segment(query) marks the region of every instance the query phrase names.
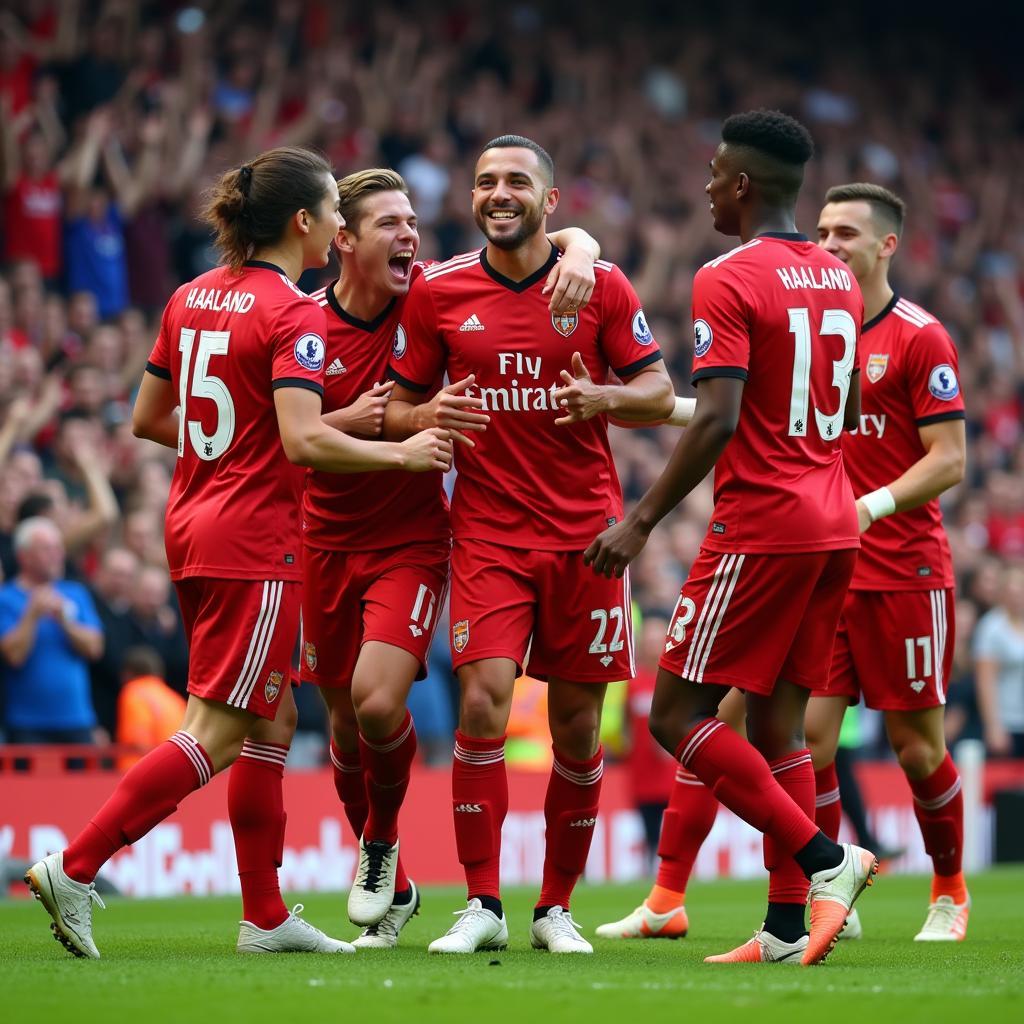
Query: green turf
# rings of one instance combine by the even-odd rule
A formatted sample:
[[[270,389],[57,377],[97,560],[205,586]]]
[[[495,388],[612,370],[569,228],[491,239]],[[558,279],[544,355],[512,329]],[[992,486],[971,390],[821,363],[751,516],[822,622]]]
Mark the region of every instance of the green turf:
[[[826,965],[809,969],[787,966],[709,967],[700,962],[705,954],[724,951],[748,937],[760,919],[764,889],[761,882],[694,884],[690,890],[691,937],[681,941],[596,942],[593,957],[554,957],[528,948],[528,922],[534,891],[512,890],[505,894],[513,946],[507,953],[430,958],[424,946],[447,928],[461,896],[457,890],[427,889],[422,912],[405,930],[401,949],[344,956],[239,956],[232,953],[239,905],[233,899],[113,900],[95,914],[96,936],[104,957],[100,962],[74,960],[49,936],[44,910],[28,901],[0,905],[0,1021],[19,1022],[195,1022],[316,1022],[520,1021],[524,1024],[603,1021],[702,1024],[706,1021],[815,1022],[992,1024],[1024,1020],[1024,869],[993,871],[972,880],[973,911],[967,943],[927,945],[910,942],[922,920],[928,880],[882,876],[859,905],[866,935],[862,942],[841,943]],[[586,931],[633,908],[645,892],[636,885],[580,888],[573,910]],[[338,923],[344,918],[344,896],[317,894],[305,899],[309,920],[350,939],[355,929]]]

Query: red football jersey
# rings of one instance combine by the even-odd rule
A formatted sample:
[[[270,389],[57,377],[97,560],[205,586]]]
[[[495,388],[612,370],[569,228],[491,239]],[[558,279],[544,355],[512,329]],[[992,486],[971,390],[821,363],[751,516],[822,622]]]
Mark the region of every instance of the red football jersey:
[[[299,519],[302,471],[287,460],[281,443],[273,394],[280,387],[302,387],[323,395],[325,315],[318,304],[295,287],[280,268],[267,262],[249,261],[240,274],[221,266],[180,287],[168,302],[147,370],[172,382],[180,399],[178,456],[167,506],[165,540],[172,579],[194,576],[246,579],[301,580]]]
[[[738,427],[715,466],[715,510],[703,545],[709,550],[746,553],[788,553],[859,547],[855,502],[840,450],[845,405],[855,361],[864,305],[858,284],[842,263],[799,234],[764,234],[705,265],[695,276],[693,292],[695,347],[692,381],[724,376],[745,380]]]
[[[410,389],[427,392],[442,371],[454,382],[474,372],[477,384],[467,393],[480,396],[491,419],[487,431],[472,434],[476,448],[456,445],[457,476],[452,508],[454,536],[482,540],[510,547],[568,551],[585,549],[599,532],[622,516],[621,490],[610,451],[605,416],[568,426],[556,426],[552,393],[564,384],[558,372],[571,369],[572,352],[579,351],[593,379],[603,384],[611,371],[624,380],[662,357],[633,289],[619,269],[603,260],[595,262],[596,285],[589,305],[576,313],[553,316],[542,285],[560,255],[553,246],[550,258],[536,273],[517,283],[492,269],[484,251],[465,254],[426,270],[409,292],[392,354],[388,375]]]
[[[303,508],[304,542],[318,549],[358,551],[377,550],[417,542],[446,540],[450,535],[448,504],[440,472],[414,473],[399,471],[341,474],[308,471]],[[327,344],[324,413],[347,407],[376,383],[384,382],[405,298],[395,298],[381,314],[370,323],[350,316],[339,304],[331,286],[313,296],[327,312]],[[413,271],[414,280],[423,268],[418,263]]]
[[[965,418],[964,405],[958,382],[958,355],[951,339],[936,319],[919,307],[895,295],[884,310],[863,326],[859,347],[862,376],[862,413],[859,429],[843,437],[842,450],[856,497],[892,482],[925,454],[918,428],[932,423]],[[954,585],[951,554],[943,526],[938,498],[918,507],[877,521],[862,537],[862,546],[851,588],[871,590],[930,590]]]

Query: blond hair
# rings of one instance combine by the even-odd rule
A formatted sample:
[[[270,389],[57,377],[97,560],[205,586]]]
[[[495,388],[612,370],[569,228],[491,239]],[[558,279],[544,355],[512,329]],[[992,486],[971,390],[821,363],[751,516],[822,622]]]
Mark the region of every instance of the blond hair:
[[[370,196],[381,192],[396,191],[408,195],[409,191],[405,181],[400,174],[390,168],[371,168],[350,174],[337,182],[340,200],[340,211],[346,223],[346,228],[358,236],[363,203]]]

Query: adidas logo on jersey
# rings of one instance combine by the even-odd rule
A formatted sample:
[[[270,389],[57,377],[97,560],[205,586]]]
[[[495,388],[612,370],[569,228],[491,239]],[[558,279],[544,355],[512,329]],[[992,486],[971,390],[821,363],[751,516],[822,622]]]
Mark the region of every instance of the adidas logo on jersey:
[[[483,810],[479,803],[463,803],[454,806],[455,813],[483,813]]]
[[[481,331],[485,330],[485,326],[481,322],[476,314],[474,312],[459,328],[460,332],[475,331]]]
[[[337,375],[347,372],[347,369],[340,359],[336,357],[330,364],[325,372],[326,376]]]
[[[596,822],[596,817],[591,817],[587,818],[579,819],[570,823],[570,828],[591,828],[595,826]]]

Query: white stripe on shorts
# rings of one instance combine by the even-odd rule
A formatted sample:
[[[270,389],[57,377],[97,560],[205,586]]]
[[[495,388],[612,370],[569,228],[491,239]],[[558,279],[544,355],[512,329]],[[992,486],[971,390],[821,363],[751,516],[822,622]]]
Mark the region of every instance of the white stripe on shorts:
[[[260,608],[242,669],[227,703],[240,708],[246,708],[254,688],[256,680],[267,656],[279,612],[284,581],[264,581]]]

